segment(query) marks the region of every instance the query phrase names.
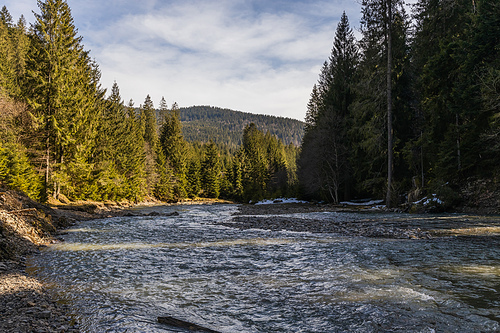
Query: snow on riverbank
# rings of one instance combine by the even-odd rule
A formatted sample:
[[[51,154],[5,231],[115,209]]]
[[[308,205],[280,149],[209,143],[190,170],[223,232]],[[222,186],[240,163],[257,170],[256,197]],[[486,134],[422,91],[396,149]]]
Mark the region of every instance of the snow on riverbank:
[[[265,200],[255,203],[255,205],[264,205],[275,204],[294,203],[309,203],[306,201],[302,201],[295,198],[278,198],[280,199],[266,200]]]

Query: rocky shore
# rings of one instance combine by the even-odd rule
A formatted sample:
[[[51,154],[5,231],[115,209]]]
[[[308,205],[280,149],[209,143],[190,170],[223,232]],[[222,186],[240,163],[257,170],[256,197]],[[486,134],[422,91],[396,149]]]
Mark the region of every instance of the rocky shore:
[[[157,216],[163,214],[158,212],[152,207],[148,209],[137,209],[136,205],[125,202],[121,203],[113,202],[91,202],[69,203],[52,202],[50,206],[43,205],[30,199],[22,193],[0,187],[0,332],[32,332],[36,333],[49,332],[80,332],[79,326],[72,315],[72,311],[70,307],[57,301],[57,297],[49,287],[35,277],[26,272],[26,261],[28,256],[39,252],[41,248],[60,241],[58,235],[63,234],[65,229],[80,221],[119,216]],[[183,204],[195,204],[208,202],[204,200],[198,201],[181,202]],[[155,206],[157,202],[143,202],[140,206]],[[222,200],[214,200],[209,203],[229,203]],[[178,215],[176,211],[169,215]]]
[[[427,239],[432,238],[430,233],[419,229],[410,225],[406,225],[400,221],[381,221],[380,219],[366,218],[349,218],[347,214],[346,217],[337,219],[306,219],[290,216],[282,216],[299,213],[324,212],[359,212],[367,209],[364,207],[342,207],[330,205],[300,204],[275,204],[271,205],[241,205],[231,222],[222,223],[223,225],[235,228],[244,229],[258,229],[278,231],[284,230],[298,232],[325,233],[333,233],[345,236],[356,236],[380,238],[407,239]]]
[[[26,261],[28,256],[40,251],[40,248],[59,241],[58,235],[63,229],[72,225],[77,221],[130,214],[137,214],[130,210],[131,206],[126,204],[82,203],[81,204],[48,206],[40,204],[30,199],[22,193],[0,187],[0,332],[33,332],[38,333],[47,332],[79,332],[79,326],[72,316],[69,306],[58,302],[49,287],[26,272]]]
[[[1,261],[0,266],[0,332],[34,332],[38,333],[49,332],[79,332],[78,325],[71,316],[71,311],[67,305],[58,303],[44,285],[35,278],[26,274],[24,263],[16,261]]]

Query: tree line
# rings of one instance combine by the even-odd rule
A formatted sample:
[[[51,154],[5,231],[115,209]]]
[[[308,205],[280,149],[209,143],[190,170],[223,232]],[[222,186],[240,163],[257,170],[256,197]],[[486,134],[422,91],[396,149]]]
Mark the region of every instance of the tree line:
[[[307,107],[305,134],[299,159],[299,176],[302,192],[306,197],[336,202],[357,197],[385,197],[388,205],[394,205],[406,200],[416,200],[424,194],[436,193],[446,198],[450,204],[456,203],[458,190],[470,179],[488,179],[497,183],[500,176],[500,42],[500,4],[494,0],[419,0],[409,16],[402,0],[362,0],[361,39],[356,40],[345,13],[338,24],[330,57],[324,64]]]
[[[212,139],[216,144],[223,144],[233,150],[241,145],[242,141],[242,137],[241,133],[247,124],[253,123],[261,130],[265,132],[269,131],[273,135],[277,136],[285,145],[292,144],[299,146],[301,143],[304,131],[304,123],[294,119],[265,115],[254,114],[209,106],[192,106],[180,108],[180,118],[183,125],[183,134],[187,141],[198,141],[207,142]]]
[[[236,148],[214,141],[187,141],[183,134],[179,107],[175,103],[169,106],[163,98],[156,109],[149,95],[137,109],[132,100],[126,103],[121,98],[118,83],[113,84],[109,96],[100,83],[100,69],[82,44],[66,0],[39,0],[35,21],[29,28],[22,16],[15,24],[5,5],[0,13],[0,181],[23,191],[36,200],[121,200],[140,201],[150,197],[165,201],[175,201],[197,196],[230,198],[243,201],[282,196],[300,195],[304,198],[338,203],[356,197],[385,197],[389,206],[430,193],[436,193],[453,201],[457,199],[457,190],[471,178],[488,179],[496,183],[500,176],[499,102],[500,90],[499,44],[500,32],[500,7],[495,0],[419,0],[409,16],[402,0],[362,0],[361,38],[356,40],[344,12],[337,28],[330,57],[325,61],[307,107],[305,130],[300,149],[259,128],[255,123],[245,124]]]
[[[34,199],[42,201],[57,200],[127,200],[137,202],[150,198],[165,201],[174,201],[201,196],[209,198],[222,197],[239,200],[258,200],[265,197],[287,195],[296,190],[296,156],[299,149],[293,145],[285,145],[276,136],[258,130],[253,123],[247,125],[241,133],[241,143],[231,154],[225,146],[211,142],[187,142],[183,137],[179,106],[175,103],[169,107],[163,97],[157,109],[148,95],[138,109],[132,100],[125,104],[115,81],[108,97],[100,82],[100,69],[85,49],[73,21],[69,5],[63,0],[38,0],[39,13],[35,14],[35,22],[29,29],[23,16],[15,24],[5,5],[0,14],[0,181],[27,194]]]

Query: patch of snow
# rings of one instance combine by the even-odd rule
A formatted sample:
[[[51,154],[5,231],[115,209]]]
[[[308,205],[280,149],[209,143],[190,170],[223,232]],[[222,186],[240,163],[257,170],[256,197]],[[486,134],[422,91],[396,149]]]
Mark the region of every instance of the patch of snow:
[[[343,205],[360,206],[368,206],[379,205],[384,202],[382,201],[384,200],[370,200],[372,201],[360,202],[351,202],[347,201],[341,202],[339,203]]]
[[[441,205],[445,203],[441,200],[442,199],[437,198],[436,194],[432,194],[432,197],[428,198],[429,197],[425,197],[413,203],[417,204],[421,204],[424,206],[428,206],[432,204],[437,204]]]
[[[291,203],[307,203],[306,201],[302,201],[295,198],[278,198],[280,199],[266,200],[265,200],[255,203],[257,205],[267,205],[272,204]]]

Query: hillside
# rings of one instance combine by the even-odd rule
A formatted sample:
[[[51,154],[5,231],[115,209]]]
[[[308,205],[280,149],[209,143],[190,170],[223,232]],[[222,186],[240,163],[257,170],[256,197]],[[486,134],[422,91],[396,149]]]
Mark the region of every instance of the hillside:
[[[192,106],[180,109],[180,116],[183,128],[183,132],[184,138],[188,141],[196,141],[207,142],[211,140],[219,144],[224,144],[232,148],[236,147],[240,144],[244,127],[252,122],[255,123],[258,129],[264,132],[268,131],[279,138],[286,144],[300,145],[304,132],[304,123],[294,119],[265,115],[260,115],[209,106]]]

